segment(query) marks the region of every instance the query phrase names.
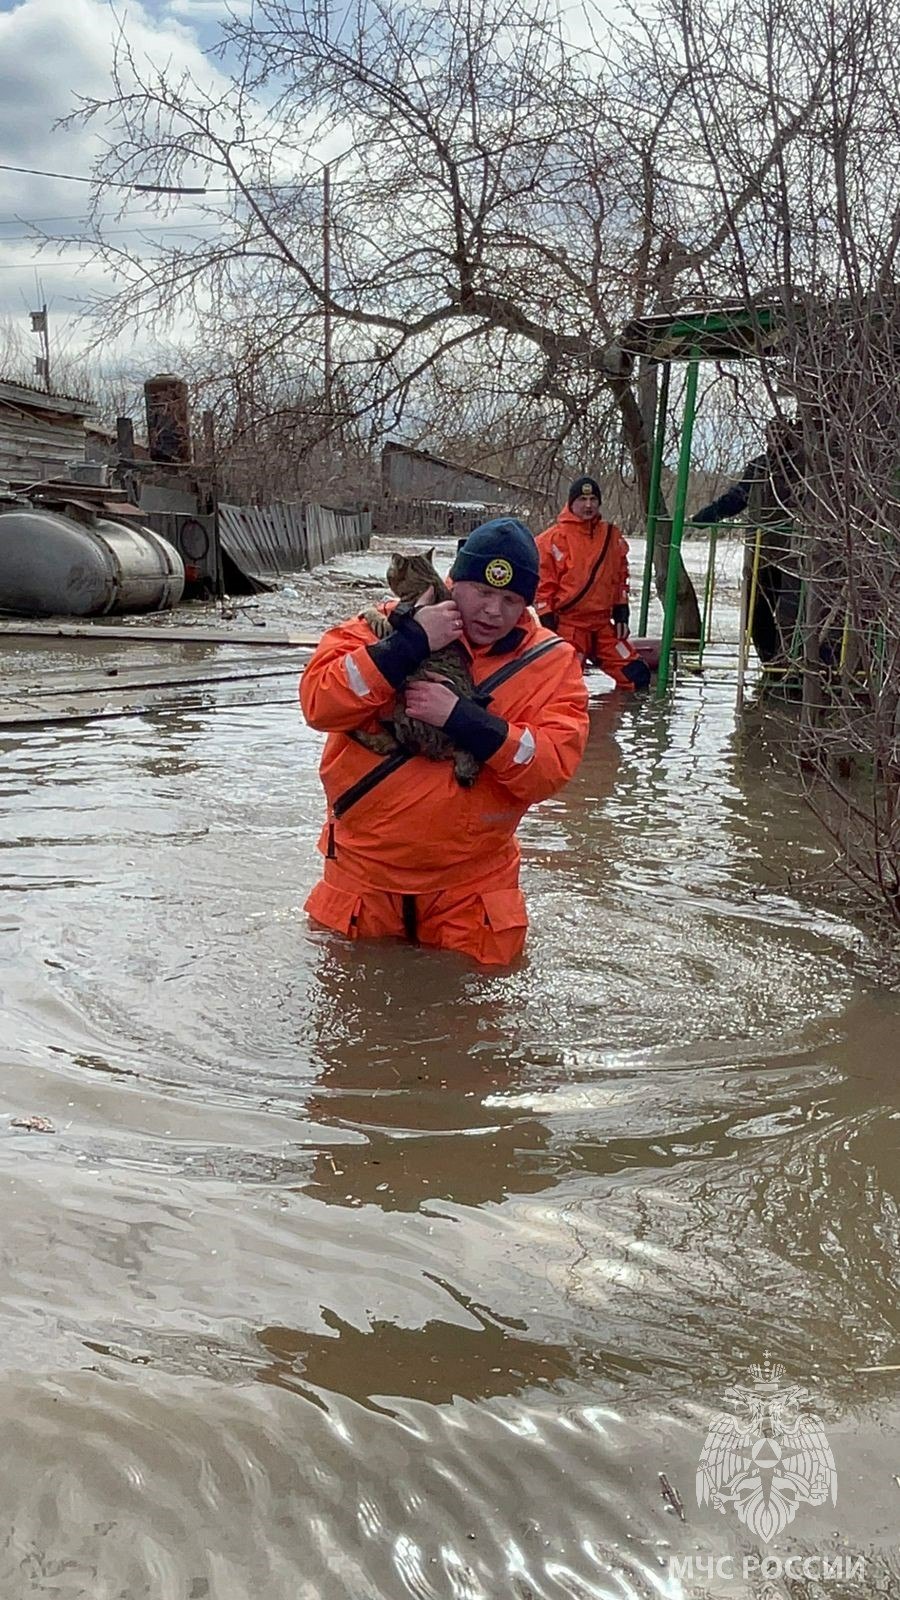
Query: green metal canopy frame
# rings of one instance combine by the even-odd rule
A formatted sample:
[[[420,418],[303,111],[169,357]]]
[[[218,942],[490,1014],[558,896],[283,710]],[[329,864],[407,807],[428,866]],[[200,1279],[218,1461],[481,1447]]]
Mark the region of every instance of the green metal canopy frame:
[[[651,588],[660,502],[660,490],[672,362],[685,360],[687,368],[675,494],[672,510],[664,603],[664,620],[656,691],[660,697],[667,692],[675,633],[678,579],[696,410],[699,365],[701,361],[759,359],[775,350],[784,328],[784,309],[771,306],[726,306],[715,310],[693,311],[636,319],[625,328],[620,341],[624,350],[662,366],[658,411],[655,425],[646,529],[646,547],[638,634],[645,635]]]

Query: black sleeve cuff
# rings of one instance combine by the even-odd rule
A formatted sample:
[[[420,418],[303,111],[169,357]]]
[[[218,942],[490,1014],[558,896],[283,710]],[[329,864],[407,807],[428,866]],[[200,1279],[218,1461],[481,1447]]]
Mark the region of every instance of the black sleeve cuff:
[[[750,492],[750,480],[746,478],[739,483],[733,486],[718,498],[694,514],[689,520],[696,526],[711,525],[730,518],[745,510],[749,502]]]
[[[508,735],[508,723],[467,698],[460,698],[443,728],[451,742],[472,755],[480,762],[485,762],[501,748]]]
[[[612,611],[613,622],[627,627],[629,623],[629,605],[625,603],[614,605]]]
[[[410,674],[425,661],[430,652],[428,637],[421,625],[409,616],[385,639],[367,646],[370,657],[381,674],[393,688],[398,688]]]

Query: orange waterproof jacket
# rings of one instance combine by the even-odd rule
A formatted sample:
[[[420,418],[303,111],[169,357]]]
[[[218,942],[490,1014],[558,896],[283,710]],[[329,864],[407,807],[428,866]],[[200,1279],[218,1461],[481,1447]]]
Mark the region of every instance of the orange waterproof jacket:
[[[535,605],[540,615],[563,613],[567,621],[578,627],[589,629],[608,619],[613,607],[628,602],[627,544],[619,527],[598,518],[590,522],[581,521],[567,508],[562,510],[556,522],[536,537],[540,558],[540,579]],[[568,604],[578,596],[591,577],[591,571],[602,555],[600,565],[586,593],[573,606]]]
[[[416,756],[385,778],[338,819],[331,813],[336,801],[384,759],[349,738],[350,729],[376,729],[395,704],[395,692],[366,650],[375,634],[359,617],[326,632],[301,678],[299,699],[308,724],[329,734],[319,769],[330,811],[318,845],[324,856],[332,849],[335,865],[361,885],[410,895],[485,880],[517,863],[520,854],[514,831],[528,807],[555,794],[576,771],[588,734],[587,695],[581,670],[571,646],[561,642],[499,686],[488,710],[508,723],[508,735],[468,790],[458,785],[451,761]],[[503,642],[505,650],[469,650],[475,686],[519,656],[552,637],[526,609],[518,626]]]

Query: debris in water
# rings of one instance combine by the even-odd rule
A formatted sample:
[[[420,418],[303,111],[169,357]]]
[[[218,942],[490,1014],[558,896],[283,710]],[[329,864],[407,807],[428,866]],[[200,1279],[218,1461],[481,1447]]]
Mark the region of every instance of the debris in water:
[[[670,1482],[665,1473],[660,1472],[658,1475],[662,1497],[666,1503],[667,1509],[677,1515],[682,1522],[686,1521],[683,1503],[678,1492]]]
[[[25,1117],[15,1117],[11,1119],[11,1127],[23,1129],[30,1132],[51,1133],[56,1131],[54,1126],[48,1118],[40,1115],[32,1115]]]

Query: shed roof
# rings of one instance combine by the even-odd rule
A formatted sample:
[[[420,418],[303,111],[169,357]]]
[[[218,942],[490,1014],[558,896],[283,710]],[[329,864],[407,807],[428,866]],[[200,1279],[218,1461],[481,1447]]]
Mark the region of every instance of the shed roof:
[[[20,382],[0,378],[0,401],[25,409],[84,417],[94,414],[96,410],[94,402],[73,396],[49,393]]]
[[[512,491],[516,494],[532,499],[542,499],[542,495],[534,489],[510,479],[499,477],[474,467],[440,457],[429,451],[406,445],[400,442],[390,441],[383,448],[382,455],[396,454],[444,469],[450,474],[475,479],[500,489]]]

